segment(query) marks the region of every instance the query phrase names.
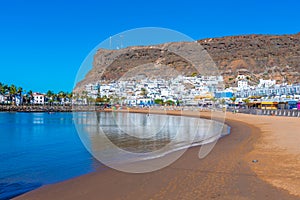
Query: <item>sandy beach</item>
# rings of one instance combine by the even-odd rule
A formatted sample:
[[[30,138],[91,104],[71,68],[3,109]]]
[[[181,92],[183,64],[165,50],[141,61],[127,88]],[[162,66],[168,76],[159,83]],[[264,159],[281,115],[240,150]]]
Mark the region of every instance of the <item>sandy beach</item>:
[[[210,154],[202,160],[198,158],[199,147],[193,147],[186,151],[183,156],[171,165],[155,172],[140,174],[132,174],[120,172],[109,168],[59,183],[42,187],[38,189],[20,196],[15,199],[113,199],[210,199],[300,199],[300,134],[299,130],[300,118],[250,115],[226,113],[225,123],[231,127],[231,134],[220,139]],[[201,117],[210,119],[210,113],[202,112]],[[179,114],[179,111],[169,111],[168,114]],[[200,115],[196,112],[195,117]]]

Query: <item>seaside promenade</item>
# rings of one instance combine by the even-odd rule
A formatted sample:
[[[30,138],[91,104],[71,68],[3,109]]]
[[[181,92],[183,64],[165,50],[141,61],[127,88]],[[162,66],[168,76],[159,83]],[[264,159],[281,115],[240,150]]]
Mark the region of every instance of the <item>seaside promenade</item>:
[[[237,113],[227,113],[225,121],[231,128],[231,134],[220,139],[210,154],[202,160],[198,158],[199,147],[191,148],[179,159],[171,165],[163,169],[154,172],[142,174],[130,174],[117,171],[109,168],[59,183],[43,187],[18,197],[16,199],[135,199],[300,199],[300,181],[300,135],[298,129],[300,122],[299,118],[272,116],[260,116]],[[211,112],[200,112],[201,117],[210,118]],[[167,114],[179,115],[180,111],[168,111]],[[148,112],[145,110],[130,110],[134,112]],[[199,116],[199,112],[190,115]]]

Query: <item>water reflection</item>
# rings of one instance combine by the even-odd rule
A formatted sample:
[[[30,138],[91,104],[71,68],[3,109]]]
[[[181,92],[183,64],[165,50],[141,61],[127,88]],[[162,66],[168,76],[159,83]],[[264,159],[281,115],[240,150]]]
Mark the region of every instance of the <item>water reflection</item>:
[[[33,113],[32,123],[35,124],[42,124],[40,125],[44,124],[44,119],[45,119],[43,115],[43,113]]]
[[[196,118],[177,116],[150,114],[127,113],[117,112],[91,112],[89,113],[76,113],[75,122],[80,137],[87,148],[96,158],[105,163],[124,162],[130,162],[158,157],[177,150],[186,148],[192,145],[197,145],[217,140],[220,136],[220,131],[223,127],[223,124],[214,121]]]

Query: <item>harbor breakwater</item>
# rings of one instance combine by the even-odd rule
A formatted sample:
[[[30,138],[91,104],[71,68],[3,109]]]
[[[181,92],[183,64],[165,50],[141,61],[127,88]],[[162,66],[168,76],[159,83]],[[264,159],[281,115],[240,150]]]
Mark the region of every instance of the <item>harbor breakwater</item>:
[[[99,111],[104,109],[104,107],[102,106],[75,106],[75,107],[71,105],[23,105],[19,106],[11,105],[0,105],[0,112],[68,112],[79,111],[77,112],[86,111],[95,111],[95,110]]]

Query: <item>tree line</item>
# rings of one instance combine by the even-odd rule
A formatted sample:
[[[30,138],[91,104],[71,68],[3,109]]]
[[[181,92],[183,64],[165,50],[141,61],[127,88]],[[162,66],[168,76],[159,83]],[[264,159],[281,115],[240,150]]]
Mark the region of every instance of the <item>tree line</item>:
[[[25,91],[22,87],[18,87],[14,84],[8,85],[0,82],[0,95],[2,95],[6,97],[6,101],[10,103],[7,104],[16,104],[16,99],[19,98],[24,105],[32,104],[34,99],[33,95],[33,91],[31,90]],[[67,99],[71,99],[73,95],[71,92],[67,92],[61,91],[57,93],[54,92],[50,90],[49,89],[45,95],[45,102],[49,104],[59,103],[64,99],[69,98]]]

